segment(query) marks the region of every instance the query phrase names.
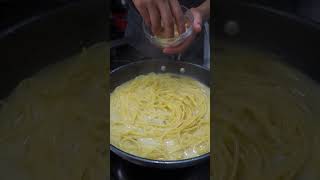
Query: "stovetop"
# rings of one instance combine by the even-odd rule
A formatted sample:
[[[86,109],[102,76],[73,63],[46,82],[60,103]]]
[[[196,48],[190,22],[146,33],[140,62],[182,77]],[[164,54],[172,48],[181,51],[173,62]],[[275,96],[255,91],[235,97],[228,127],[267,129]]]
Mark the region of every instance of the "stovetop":
[[[171,170],[163,170],[151,168],[142,167],[128,162],[129,161],[124,160],[115,154],[110,152],[111,180],[209,180],[210,176],[210,163],[208,159],[208,161],[193,167]],[[148,59],[150,58],[144,56],[132,47],[126,43],[124,39],[112,41],[111,56],[111,70],[131,62],[141,60]]]

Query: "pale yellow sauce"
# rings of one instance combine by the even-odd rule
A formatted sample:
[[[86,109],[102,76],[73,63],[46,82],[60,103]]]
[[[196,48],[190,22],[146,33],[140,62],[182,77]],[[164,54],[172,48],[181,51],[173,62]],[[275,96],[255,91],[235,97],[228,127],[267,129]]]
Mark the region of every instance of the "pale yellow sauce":
[[[198,81],[189,77],[165,73],[166,74],[160,74],[151,73],[146,75],[140,75],[116,88],[112,93],[110,99],[110,112],[111,116],[110,123],[110,142],[117,147],[129,153],[145,158],[157,160],[177,160],[193,158],[209,152],[210,150],[210,89]]]
[[[74,180],[105,179],[109,170],[107,164],[109,157],[105,154],[108,150],[108,116],[106,108],[107,99],[106,97],[107,87],[106,78],[108,70],[106,59],[106,44],[100,44],[93,47],[86,49],[80,54],[50,66],[28,79],[23,80],[5,101],[0,109],[0,180],[63,180],[61,179]]]
[[[320,89],[318,84],[305,75],[284,63],[280,63],[281,58],[267,53],[235,46],[225,45],[216,43],[225,49],[216,53],[214,65],[214,83],[213,120],[211,129],[212,135],[213,152],[211,169],[214,180],[281,180],[286,179],[295,180],[320,179],[320,113]]]

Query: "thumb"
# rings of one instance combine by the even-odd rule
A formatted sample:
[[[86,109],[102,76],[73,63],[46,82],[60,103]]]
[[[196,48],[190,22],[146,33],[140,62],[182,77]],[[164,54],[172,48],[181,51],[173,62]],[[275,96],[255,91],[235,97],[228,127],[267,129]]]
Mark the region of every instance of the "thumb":
[[[191,10],[194,17],[193,27],[194,31],[198,33],[199,32],[201,32],[202,28],[202,19],[201,15],[197,9],[194,8],[192,9]]]
[[[198,23],[194,23],[194,31],[198,33],[201,32],[202,28],[202,24]]]

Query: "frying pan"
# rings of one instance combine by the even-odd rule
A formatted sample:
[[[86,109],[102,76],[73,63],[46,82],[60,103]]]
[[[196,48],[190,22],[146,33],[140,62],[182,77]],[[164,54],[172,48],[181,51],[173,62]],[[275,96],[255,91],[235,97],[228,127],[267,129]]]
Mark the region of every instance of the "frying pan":
[[[190,63],[180,61],[176,61],[165,59],[161,59],[157,60],[148,60],[140,61],[125,65],[118,68],[112,71],[110,75],[110,93],[118,86],[129,80],[130,80],[139,75],[147,74],[152,72],[157,73],[169,73],[178,74],[191,77],[197,80],[210,87],[211,78],[210,77],[210,71],[204,67]],[[199,164],[209,160],[209,153],[193,158],[184,160],[170,161],[163,161],[147,159],[136,156],[125,152],[119,149],[112,145],[110,145],[111,151],[123,158],[135,164],[143,166],[156,168],[167,169],[171,169],[182,168]],[[182,67],[185,71],[180,71]],[[165,71],[162,70],[164,65]]]

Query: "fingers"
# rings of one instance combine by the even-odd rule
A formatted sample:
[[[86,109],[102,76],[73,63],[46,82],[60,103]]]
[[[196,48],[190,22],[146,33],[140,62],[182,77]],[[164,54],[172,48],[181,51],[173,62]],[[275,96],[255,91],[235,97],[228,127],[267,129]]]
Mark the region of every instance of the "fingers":
[[[151,26],[151,22],[149,13],[148,12],[147,8],[144,7],[139,9],[138,7],[138,10],[140,14],[143,18],[145,24],[149,26]]]
[[[171,12],[170,6],[168,1],[159,1],[159,3],[158,5],[161,17],[161,21],[163,22],[164,34],[165,38],[170,38],[174,36],[174,23],[173,16]]]
[[[186,50],[194,40],[196,36],[200,31],[201,33],[202,27],[202,17],[200,13],[200,12],[195,9],[191,9],[192,15],[193,13],[194,20],[193,27],[193,31],[192,35],[188,38],[181,44],[175,47],[165,48],[163,49],[163,53],[168,54],[177,54],[182,52]]]
[[[158,33],[161,29],[161,22],[160,15],[158,9],[153,3],[149,3],[147,7],[149,15],[150,15],[151,27],[151,31],[152,29],[153,34],[158,34]]]
[[[194,19],[193,26],[193,30],[197,33],[201,32],[202,26],[202,17],[201,15],[196,9],[192,8],[191,11],[193,15]]]
[[[179,3],[178,0],[169,0],[170,6],[172,13],[173,16],[177,25],[178,30],[179,34],[181,34],[185,32],[185,21],[183,12]]]
[[[151,26],[151,22],[149,12],[148,14],[148,10],[144,3],[141,1],[134,1],[132,2],[136,5],[135,6],[142,17],[146,25]]]
[[[147,25],[151,26],[151,30],[155,35],[159,35],[165,38],[169,38],[174,37],[175,29],[175,22],[177,25],[177,29],[180,34],[184,32],[185,30],[184,20],[184,16],[180,5],[178,0],[133,0],[133,2],[142,17],[144,21]]]

